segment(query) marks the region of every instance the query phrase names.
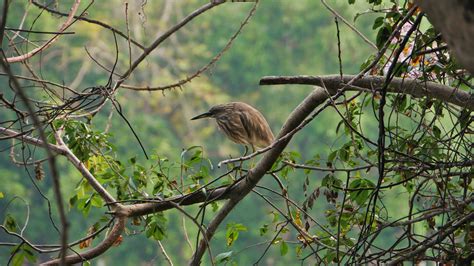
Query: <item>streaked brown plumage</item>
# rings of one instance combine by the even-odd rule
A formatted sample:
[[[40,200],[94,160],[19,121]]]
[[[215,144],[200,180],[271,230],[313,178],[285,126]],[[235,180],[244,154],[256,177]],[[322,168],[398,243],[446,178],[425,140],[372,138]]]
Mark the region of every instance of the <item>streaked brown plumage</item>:
[[[221,104],[214,106],[207,112],[192,118],[191,120],[193,120],[210,117],[215,119],[219,128],[235,143],[254,146],[261,148],[269,146],[274,139],[273,133],[263,115],[255,108],[243,102],[231,102],[229,103]]]

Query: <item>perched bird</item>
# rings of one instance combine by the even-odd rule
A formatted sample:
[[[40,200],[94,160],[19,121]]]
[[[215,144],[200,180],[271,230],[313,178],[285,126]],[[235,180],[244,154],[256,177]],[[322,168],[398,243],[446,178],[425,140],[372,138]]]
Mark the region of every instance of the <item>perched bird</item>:
[[[191,118],[193,120],[204,118],[213,118],[215,119],[220,130],[221,130],[234,142],[239,144],[250,145],[254,151],[256,147],[263,148],[268,146],[273,142],[274,138],[273,134],[264,116],[255,108],[243,102],[231,102],[229,103],[221,104],[214,106],[207,112]]]

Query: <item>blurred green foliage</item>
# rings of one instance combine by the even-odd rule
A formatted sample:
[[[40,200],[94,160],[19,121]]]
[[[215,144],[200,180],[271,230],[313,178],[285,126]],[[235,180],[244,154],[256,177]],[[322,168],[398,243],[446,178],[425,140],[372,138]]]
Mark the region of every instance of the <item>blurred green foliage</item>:
[[[99,181],[117,196],[118,201],[150,196],[167,197],[197,190],[226,170],[215,167],[219,160],[241,154],[243,150],[220,134],[212,122],[190,122],[190,118],[217,103],[229,101],[244,101],[260,108],[276,133],[289,114],[310,91],[312,87],[294,86],[258,87],[259,78],[266,75],[319,75],[339,73],[338,50],[334,19],[319,1],[309,0],[293,1],[261,1],[255,15],[234,42],[232,46],[209,71],[180,88],[162,92],[138,92],[121,89],[116,97],[126,117],[136,131],[151,159],[146,159],[136,139],[112,106],[108,105],[90,121],[56,120],[56,127],[64,126],[66,143]],[[293,139],[289,150],[273,168],[281,170],[282,181],[289,191],[303,191],[293,196],[310,210],[316,219],[326,219],[333,229],[340,220],[343,245],[353,246],[354,234],[349,228],[365,219],[360,212],[367,204],[369,193],[366,189],[375,187],[375,170],[359,171],[347,185],[355,191],[348,194],[353,206],[339,206],[338,192],[346,183],[344,174],[297,171],[283,165],[282,160],[301,161],[313,166],[352,167],[359,165],[361,154],[373,159],[376,155],[359,136],[352,136],[350,127],[363,128],[368,137],[376,137],[376,119],[359,117],[363,111],[378,104],[371,97],[347,103],[345,115],[349,125],[345,124],[335,112],[324,112]],[[127,81],[127,85],[146,86],[167,85],[188,76],[205,64],[222,49],[250,10],[252,3],[227,3],[204,14],[166,41],[143,62]],[[227,228],[219,231],[213,241],[213,253],[218,263],[229,265],[249,265],[258,260],[268,244],[273,244],[261,263],[274,265],[287,265],[304,256],[302,248],[290,235],[297,235],[294,230],[280,230],[278,238],[273,237],[285,220],[259,197],[252,194],[242,202],[226,220]],[[53,47],[28,62],[41,70],[41,78],[82,88],[107,84],[109,73],[91,61],[85,51],[107,67],[111,67],[115,59],[114,36],[108,31],[86,22],[77,22],[67,30],[76,34],[62,36]],[[130,221],[123,242],[94,261],[115,265],[154,264],[160,265],[166,263],[156,241],[161,240],[176,266],[185,264],[192,254],[198,229],[178,211],[174,210]],[[57,243],[59,233],[50,229],[58,222],[55,206],[51,210],[53,221],[47,215],[48,206],[53,196],[51,179],[35,180],[33,167],[17,167],[10,163],[7,143],[1,143],[0,171],[3,177],[0,193],[0,216],[9,230],[17,232],[22,228],[27,205],[31,221],[24,233],[34,243]],[[103,207],[103,202],[86,181],[63,159],[59,159],[63,192],[68,201],[68,215],[71,226],[70,239],[84,238],[88,227],[105,225],[104,213],[95,207]],[[148,44],[158,35],[207,1],[149,1],[141,5],[136,0],[128,3],[129,28],[132,39]],[[390,25],[383,18],[363,13],[371,6],[366,3],[351,1],[338,1],[332,5],[349,20],[357,15],[356,26],[380,47],[390,32]],[[357,73],[362,63],[375,51],[345,26],[340,25],[343,73]],[[13,2],[7,26],[18,25],[26,9],[29,13],[24,23],[29,28],[39,30],[55,30],[59,16],[43,13],[28,2]],[[103,21],[126,32],[124,1],[96,1],[87,12],[87,17]],[[411,188],[408,180],[403,188],[397,187],[387,193],[384,208],[400,210],[400,216],[408,207],[401,203],[407,200]],[[434,141],[442,135],[441,128],[434,126],[432,138],[426,138],[418,148],[410,151],[414,155],[432,156],[440,159],[448,155],[437,152]],[[36,262],[28,246],[23,245],[10,250],[0,248],[0,265],[14,253],[12,263]],[[394,96],[389,102],[400,112],[409,112],[420,107],[409,97]],[[123,73],[129,65],[128,43],[119,38],[119,63],[116,72]],[[395,148],[410,149],[410,133],[400,130],[401,139],[389,144]],[[73,1],[56,1],[52,7],[66,11]],[[335,246],[335,241],[323,232],[316,232],[327,246]],[[262,186],[278,190],[277,185],[269,177],[262,180]],[[304,215],[295,210],[293,217],[297,225],[303,227]],[[16,145],[12,155],[18,159],[24,148]],[[214,203],[207,211],[214,213],[221,203]],[[141,51],[132,45],[132,55],[135,59]],[[356,206],[359,210],[340,213],[338,209],[349,209]],[[333,252],[325,257],[330,263],[337,255]],[[227,177],[215,184],[228,184],[231,180]],[[185,208],[192,213],[198,212],[198,206]],[[19,46],[26,51],[32,48],[31,43]],[[6,88],[7,79],[0,76],[0,84]],[[394,232],[384,231],[380,241]],[[404,181],[402,174],[392,177]],[[36,156],[41,157],[41,151],[33,150]],[[320,191],[327,199],[318,198]],[[89,4],[81,3],[81,10]],[[4,241],[14,241],[11,236]],[[95,238],[93,245],[101,240]]]
[[[290,112],[311,89],[303,87],[258,87],[258,81],[263,75],[294,74],[327,74],[338,72],[336,37],[333,19],[318,1],[309,0],[294,2],[280,1],[261,1],[256,14],[231,47],[211,70],[181,89],[160,93],[121,91],[117,96],[125,115],[138,132],[140,138],[149,153],[158,155],[149,161],[145,160],[136,140],[117,114],[109,115],[114,110],[110,106],[96,116],[90,125],[73,122],[66,125],[67,144],[89,167],[95,176],[120,195],[131,181],[137,189],[145,185],[147,193],[169,196],[166,192],[169,188],[159,176],[179,175],[182,166],[193,171],[193,164],[200,163],[200,155],[196,154],[180,167],[170,162],[182,160],[181,151],[193,145],[201,146],[198,151],[211,159],[213,164],[229,155],[238,155],[242,150],[219,134],[212,123],[190,123],[189,118],[214,104],[227,101],[240,100],[256,105],[266,115],[275,133]],[[139,68],[127,83],[135,85],[164,85],[185,77],[209,61],[226,43],[251,8],[252,3],[228,3],[214,9],[198,18],[160,46]],[[85,22],[77,22],[67,30],[75,35],[65,35],[40,57],[31,58],[30,64],[37,66],[41,64],[42,78],[65,84],[73,83],[80,88],[106,84],[109,74],[90,61],[85,52],[85,47],[95,59],[110,67],[113,62],[114,50],[113,36],[110,32]],[[143,241],[146,236],[162,241],[177,265],[185,263],[192,251],[183,242],[182,220],[177,212],[167,212],[163,215],[150,216],[143,222],[149,225],[145,234],[131,233],[120,246],[113,249],[97,260],[122,265],[136,264],[140,262],[165,263],[154,241]],[[203,1],[150,1],[142,6],[132,1],[129,5],[130,31],[133,39],[146,44],[184,16],[201,5]],[[88,227],[103,215],[90,206],[101,206],[102,202],[75,170],[60,159],[64,195],[71,195],[69,213],[71,224],[71,239],[83,237]],[[215,243],[221,242],[224,237],[235,252],[250,244],[260,233],[258,228],[272,221],[270,209],[252,196],[241,204],[229,218],[234,226],[228,228],[226,235],[218,233]],[[8,201],[14,194],[29,200],[31,207],[44,209],[45,201],[33,187],[22,168],[12,168],[4,151],[0,165],[7,184],[0,189]],[[319,125],[333,121],[334,114],[323,114],[318,121],[304,130],[293,142],[292,147],[317,147],[317,150],[299,149],[305,156],[326,153],[336,136],[335,131]],[[38,30],[55,30],[59,16],[48,14],[25,2],[15,1],[10,9],[8,26],[17,26],[25,10],[29,12],[25,22],[26,28]],[[124,3],[120,1],[96,1],[87,12],[87,17],[103,21],[125,32]],[[361,62],[372,51],[346,28],[342,28],[343,68],[348,72],[356,72],[359,66],[352,62]],[[26,234],[33,242],[52,243],[57,242],[57,233],[46,230],[51,224],[46,212],[31,212],[31,219],[38,222],[29,224]],[[264,246],[220,257],[224,259],[230,257],[241,265],[250,264],[262,253]],[[90,150],[101,149],[93,141],[107,135],[108,141],[117,154],[118,158],[91,156]],[[209,162],[202,162],[203,166],[187,175],[185,182],[199,183],[199,176],[216,175],[221,170],[208,167]],[[47,198],[52,198],[51,180],[47,178],[36,184]],[[336,6],[345,17],[354,17],[356,10],[339,2]],[[357,23],[369,37],[374,34],[369,30],[370,19],[362,18]],[[50,7],[66,12],[72,1],[58,1]],[[128,54],[120,53],[118,74],[128,66]],[[270,250],[271,254],[287,254],[289,244],[282,240],[280,250]],[[155,180],[143,180],[140,171],[154,172]],[[186,223],[190,236],[195,236],[197,232],[189,219]],[[128,44],[119,38],[119,50],[125,51]],[[18,216],[24,213],[19,207],[10,207]],[[293,177],[292,187],[298,187],[298,177]],[[227,252],[227,248],[216,247],[216,253]],[[277,264],[292,262],[290,255]],[[8,258],[8,253],[1,249],[0,258]],[[22,48],[27,50],[33,47],[26,43]],[[138,55],[139,49],[132,49],[134,56]],[[132,198],[133,194],[119,198],[123,199]],[[81,11],[88,4],[82,2]],[[85,74],[77,76],[82,68]],[[167,225],[167,234],[161,229]],[[157,161],[161,166],[154,170]],[[94,134],[89,136],[80,130]],[[124,166],[120,161],[131,163]],[[101,164],[110,164],[105,169]],[[108,133],[101,133],[108,127]]]

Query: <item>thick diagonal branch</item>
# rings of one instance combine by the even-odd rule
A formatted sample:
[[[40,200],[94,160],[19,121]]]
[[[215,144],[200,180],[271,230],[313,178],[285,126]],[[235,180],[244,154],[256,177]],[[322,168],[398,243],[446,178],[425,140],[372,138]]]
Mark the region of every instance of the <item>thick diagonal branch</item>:
[[[106,238],[100,244],[89,250],[80,254],[73,254],[65,257],[65,261],[67,265],[78,263],[94,258],[102,254],[106,251],[111,247],[112,247],[123,231],[125,227],[126,217],[119,217],[117,222],[112,228],[109,232]],[[59,265],[60,263],[59,259],[55,259],[42,264],[40,265]]]

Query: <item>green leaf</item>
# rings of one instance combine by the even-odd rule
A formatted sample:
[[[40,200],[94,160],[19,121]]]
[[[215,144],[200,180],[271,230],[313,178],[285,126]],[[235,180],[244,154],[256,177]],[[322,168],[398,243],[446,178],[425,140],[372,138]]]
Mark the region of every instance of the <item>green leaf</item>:
[[[326,253],[325,257],[324,255],[324,259],[326,262],[327,263],[331,264],[337,261],[335,261],[337,255],[335,251],[329,250]]]
[[[383,25],[384,19],[384,17],[377,17],[374,22],[372,29],[375,29]]]
[[[362,205],[366,202],[368,198],[371,193],[371,188],[375,188],[375,184],[369,180],[361,178],[362,179],[357,179],[351,182],[349,186],[349,188],[354,190],[349,193],[349,197],[350,199],[355,201],[358,205]]]
[[[103,200],[98,194],[94,193],[91,199],[91,205],[95,207],[98,207],[99,208],[104,206],[104,204]]]
[[[219,204],[215,201],[214,201],[211,203],[212,211],[215,212],[218,210],[219,206]]]
[[[0,199],[4,198],[4,196],[3,192],[0,191]]]
[[[333,174],[327,174],[323,179],[321,185],[322,186],[324,186],[330,189],[331,189],[335,186],[336,187],[341,187],[342,185],[342,181],[334,176]]]
[[[16,232],[18,226],[14,217],[9,214],[7,214],[4,220],[3,224],[7,230],[12,232]]]
[[[288,246],[286,242],[285,241],[281,241],[280,248],[280,253],[283,257],[284,256],[288,253]]]
[[[381,49],[387,41],[391,33],[391,31],[388,25],[386,25],[380,29],[377,34],[376,41],[376,45],[378,49]]]
[[[373,4],[376,5],[380,5],[382,2],[382,0],[368,0],[368,2]]]
[[[32,248],[31,247],[27,245],[23,245],[22,250],[26,258],[29,262],[34,262],[36,261],[36,257],[34,252]]]
[[[215,258],[216,263],[222,263],[230,260],[231,255],[232,257],[233,251],[228,251],[230,252],[226,252],[218,254]]]
[[[327,161],[328,159],[328,162],[333,162],[337,154],[337,150],[332,152],[329,154]]]
[[[159,213],[147,218],[146,232],[146,236],[150,238],[152,238],[156,240],[163,240],[166,236],[166,224],[167,220],[163,213]]]
[[[16,247],[12,250],[12,254],[14,253],[13,257],[11,261],[11,265],[18,266],[24,265],[25,263],[25,259],[32,263],[36,262],[36,257],[32,249],[32,248],[27,245],[21,245]]]
[[[259,229],[260,235],[261,236],[265,235],[268,231],[268,224],[265,224]]]
[[[295,252],[296,250],[296,255],[298,258],[301,257],[302,251],[303,251],[303,247],[302,245],[298,245],[297,247],[296,245]]]
[[[434,136],[439,139],[441,135],[441,131],[440,128],[434,125],[432,129]]]
[[[17,252],[13,257],[11,261],[12,265],[15,266],[19,266],[23,265],[23,264],[25,257],[23,253],[21,252]]]
[[[234,242],[238,239],[239,233],[239,232],[243,231],[247,231],[247,229],[244,225],[236,223],[230,223],[228,224],[227,225],[226,238],[226,242],[227,246],[232,246]]]
[[[273,216],[272,223],[275,223],[279,221],[279,213],[275,212],[272,211],[271,213]]]
[[[345,148],[340,149],[338,153],[339,153],[339,156],[342,161],[347,162],[349,159],[349,153],[350,155],[349,149],[344,147]]]

